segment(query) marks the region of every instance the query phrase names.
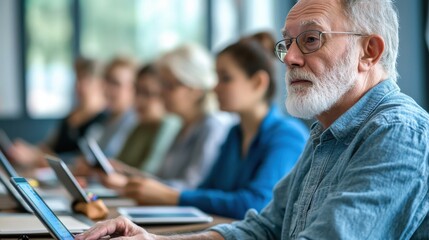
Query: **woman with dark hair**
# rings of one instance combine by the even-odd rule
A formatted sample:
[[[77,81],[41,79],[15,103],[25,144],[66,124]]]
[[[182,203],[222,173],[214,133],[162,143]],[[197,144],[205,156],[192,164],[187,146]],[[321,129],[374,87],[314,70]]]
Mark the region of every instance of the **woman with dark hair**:
[[[154,205],[172,205],[195,206],[208,213],[239,219],[243,218],[247,210],[252,208],[259,211],[272,199],[272,190],[275,184],[292,169],[303,149],[308,136],[308,131],[304,124],[292,118],[285,117],[271,102],[275,90],[272,56],[260,43],[252,39],[246,39],[228,47],[218,54],[216,67],[218,75],[218,84],[215,90],[218,96],[221,110],[237,113],[240,118],[240,123],[231,129],[225,142],[222,147],[221,152],[209,175],[196,190],[190,190],[178,191],[161,184],[154,184],[151,179],[137,191],[132,188],[124,190],[138,193],[137,201],[141,204]]]

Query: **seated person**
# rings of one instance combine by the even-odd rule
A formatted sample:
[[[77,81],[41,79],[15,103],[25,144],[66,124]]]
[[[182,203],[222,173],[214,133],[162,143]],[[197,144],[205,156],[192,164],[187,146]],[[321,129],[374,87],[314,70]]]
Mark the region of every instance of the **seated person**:
[[[107,66],[105,70],[104,83],[104,93],[107,104],[107,117],[102,123],[94,126],[90,129],[90,135],[96,139],[102,151],[109,159],[117,156],[130,132],[137,125],[137,116],[133,108],[133,106],[135,95],[134,85],[135,79],[135,66],[133,61],[127,58],[114,58]]]
[[[75,239],[94,239],[111,234],[136,239],[199,239],[300,239],[429,239],[429,184],[429,114],[413,100],[401,92],[397,84],[396,60],[398,51],[398,19],[393,1],[375,0],[357,0],[353,1],[339,0],[299,0],[288,15],[283,33],[284,39],[276,45],[276,52],[287,68],[287,110],[293,115],[305,118],[317,117],[317,121],[311,129],[311,136],[300,159],[291,172],[275,186],[273,200],[259,214],[251,210],[242,221],[216,226],[204,232],[184,235],[161,236],[150,234],[123,217],[100,223]]]
[[[217,101],[213,89],[216,85],[217,81],[214,70],[212,58],[206,50],[196,45],[185,45],[165,54],[156,63],[158,75],[163,85],[163,95],[166,108],[169,112],[178,116],[182,124],[172,144],[154,175],[168,185],[178,189],[194,189],[206,177],[214,162],[221,146],[232,123],[232,118],[218,112]],[[113,177],[100,174],[102,182],[107,186],[122,190],[128,179],[122,175],[122,179],[117,174]]]
[[[216,67],[219,81],[215,89],[219,100],[221,110],[236,113],[240,118],[240,123],[231,129],[214,166],[205,181],[195,190],[178,191],[158,183],[151,179],[131,181],[125,188],[125,194],[129,197],[136,199],[140,204],[159,205],[172,205],[195,206],[206,212],[241,220],[248,209],[253,208],[259,211],[271,200],[273,186],[293,168],[303,149],[308,136],[308,131],[304,124],[294,118],[286,118],[271,101],[275,92],[275,81],[273,77],[273,64],[272,53],[267,51],[259,42],[252,40],[246,40],[229,46],[218,55]]]
[[[16,140],[9,150],[8,155],[10,159],[20,165],[27,166],[47,166],[44,156],[45,153],[52,154],[78,154],[78,147],[77,143],[80,137],[87,135],[90,127],[103,121],[106,115],[104,111],[105,107],[105,102],[102,89],[102,80],[100,72],[100,66],[95,60],[83,58],[78,58],[75,62],[74,67],[76,80],[75,83],[75,95],[77,100],[77,104],[67,117],[61,120],[59,125],[54,132],[50,135],[48,139],[36,146],[31,145],[22,140]]]
[[[135,108],[138,115],[139,124],[132,130],[119,154],[116,158],[120,161],[143,172],[155,173],[166,154],[180,127],[180,120],[173,116],[167,114],[162,96],[162,85],[157,76],[155,65],[149,64],[139,70],[136,77],[135,90],[136,94],[135,103]]]

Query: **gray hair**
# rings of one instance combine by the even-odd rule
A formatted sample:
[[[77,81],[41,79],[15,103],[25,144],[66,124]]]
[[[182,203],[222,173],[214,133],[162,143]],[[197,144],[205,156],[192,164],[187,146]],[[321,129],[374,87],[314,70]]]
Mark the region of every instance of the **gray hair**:
[[[399,36],[398,32],[399,28],[399,23],[397,11],[392,0],[341,0],[346,11],[346,15],[351,21],[355,31],[362,34],[377,34],[381,35],[385,42],[385,50],[380,60],[381,65],[392,80],[396,81],[398,77],[397,67],[396,69],[399,43]]]
[[[186,86],[196,89],[204,90],[205,94],[202,104],[206,112],[210,113],[216,111],[218,108],[217,99],[213,90],[217,84],[217,78],[216,76],[213,58],[207,50],[201,46],[196,44],[189,43],[181,46],[163,55],[157,62],[157,67],[165,67],[169,69],[177,79],[179,81]]]

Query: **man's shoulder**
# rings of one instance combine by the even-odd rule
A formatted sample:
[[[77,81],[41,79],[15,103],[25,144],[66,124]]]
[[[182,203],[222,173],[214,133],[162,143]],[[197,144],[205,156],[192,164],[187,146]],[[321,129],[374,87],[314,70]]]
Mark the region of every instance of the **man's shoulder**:
[[[429,114],[421,107],[410,97],[402,93],[398,92],[397,93],[386,96],[374,110],[367,122],[363,125],[374,128],[392,125],[401,125],[416,131],[420,131],[429,132]]]

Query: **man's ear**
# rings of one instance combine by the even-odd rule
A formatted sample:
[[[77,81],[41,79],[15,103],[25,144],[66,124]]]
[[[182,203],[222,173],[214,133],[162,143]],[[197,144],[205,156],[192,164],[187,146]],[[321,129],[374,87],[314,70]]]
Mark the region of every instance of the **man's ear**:
[[[372,67],[378,63],[384,51],[385,46],[384,39],[379,35],[370,35],[363,40],[362,45],[363,49],[362,47],[361,57],[359,63],[359,71],[361,72],[365,72],[369,71]]]

